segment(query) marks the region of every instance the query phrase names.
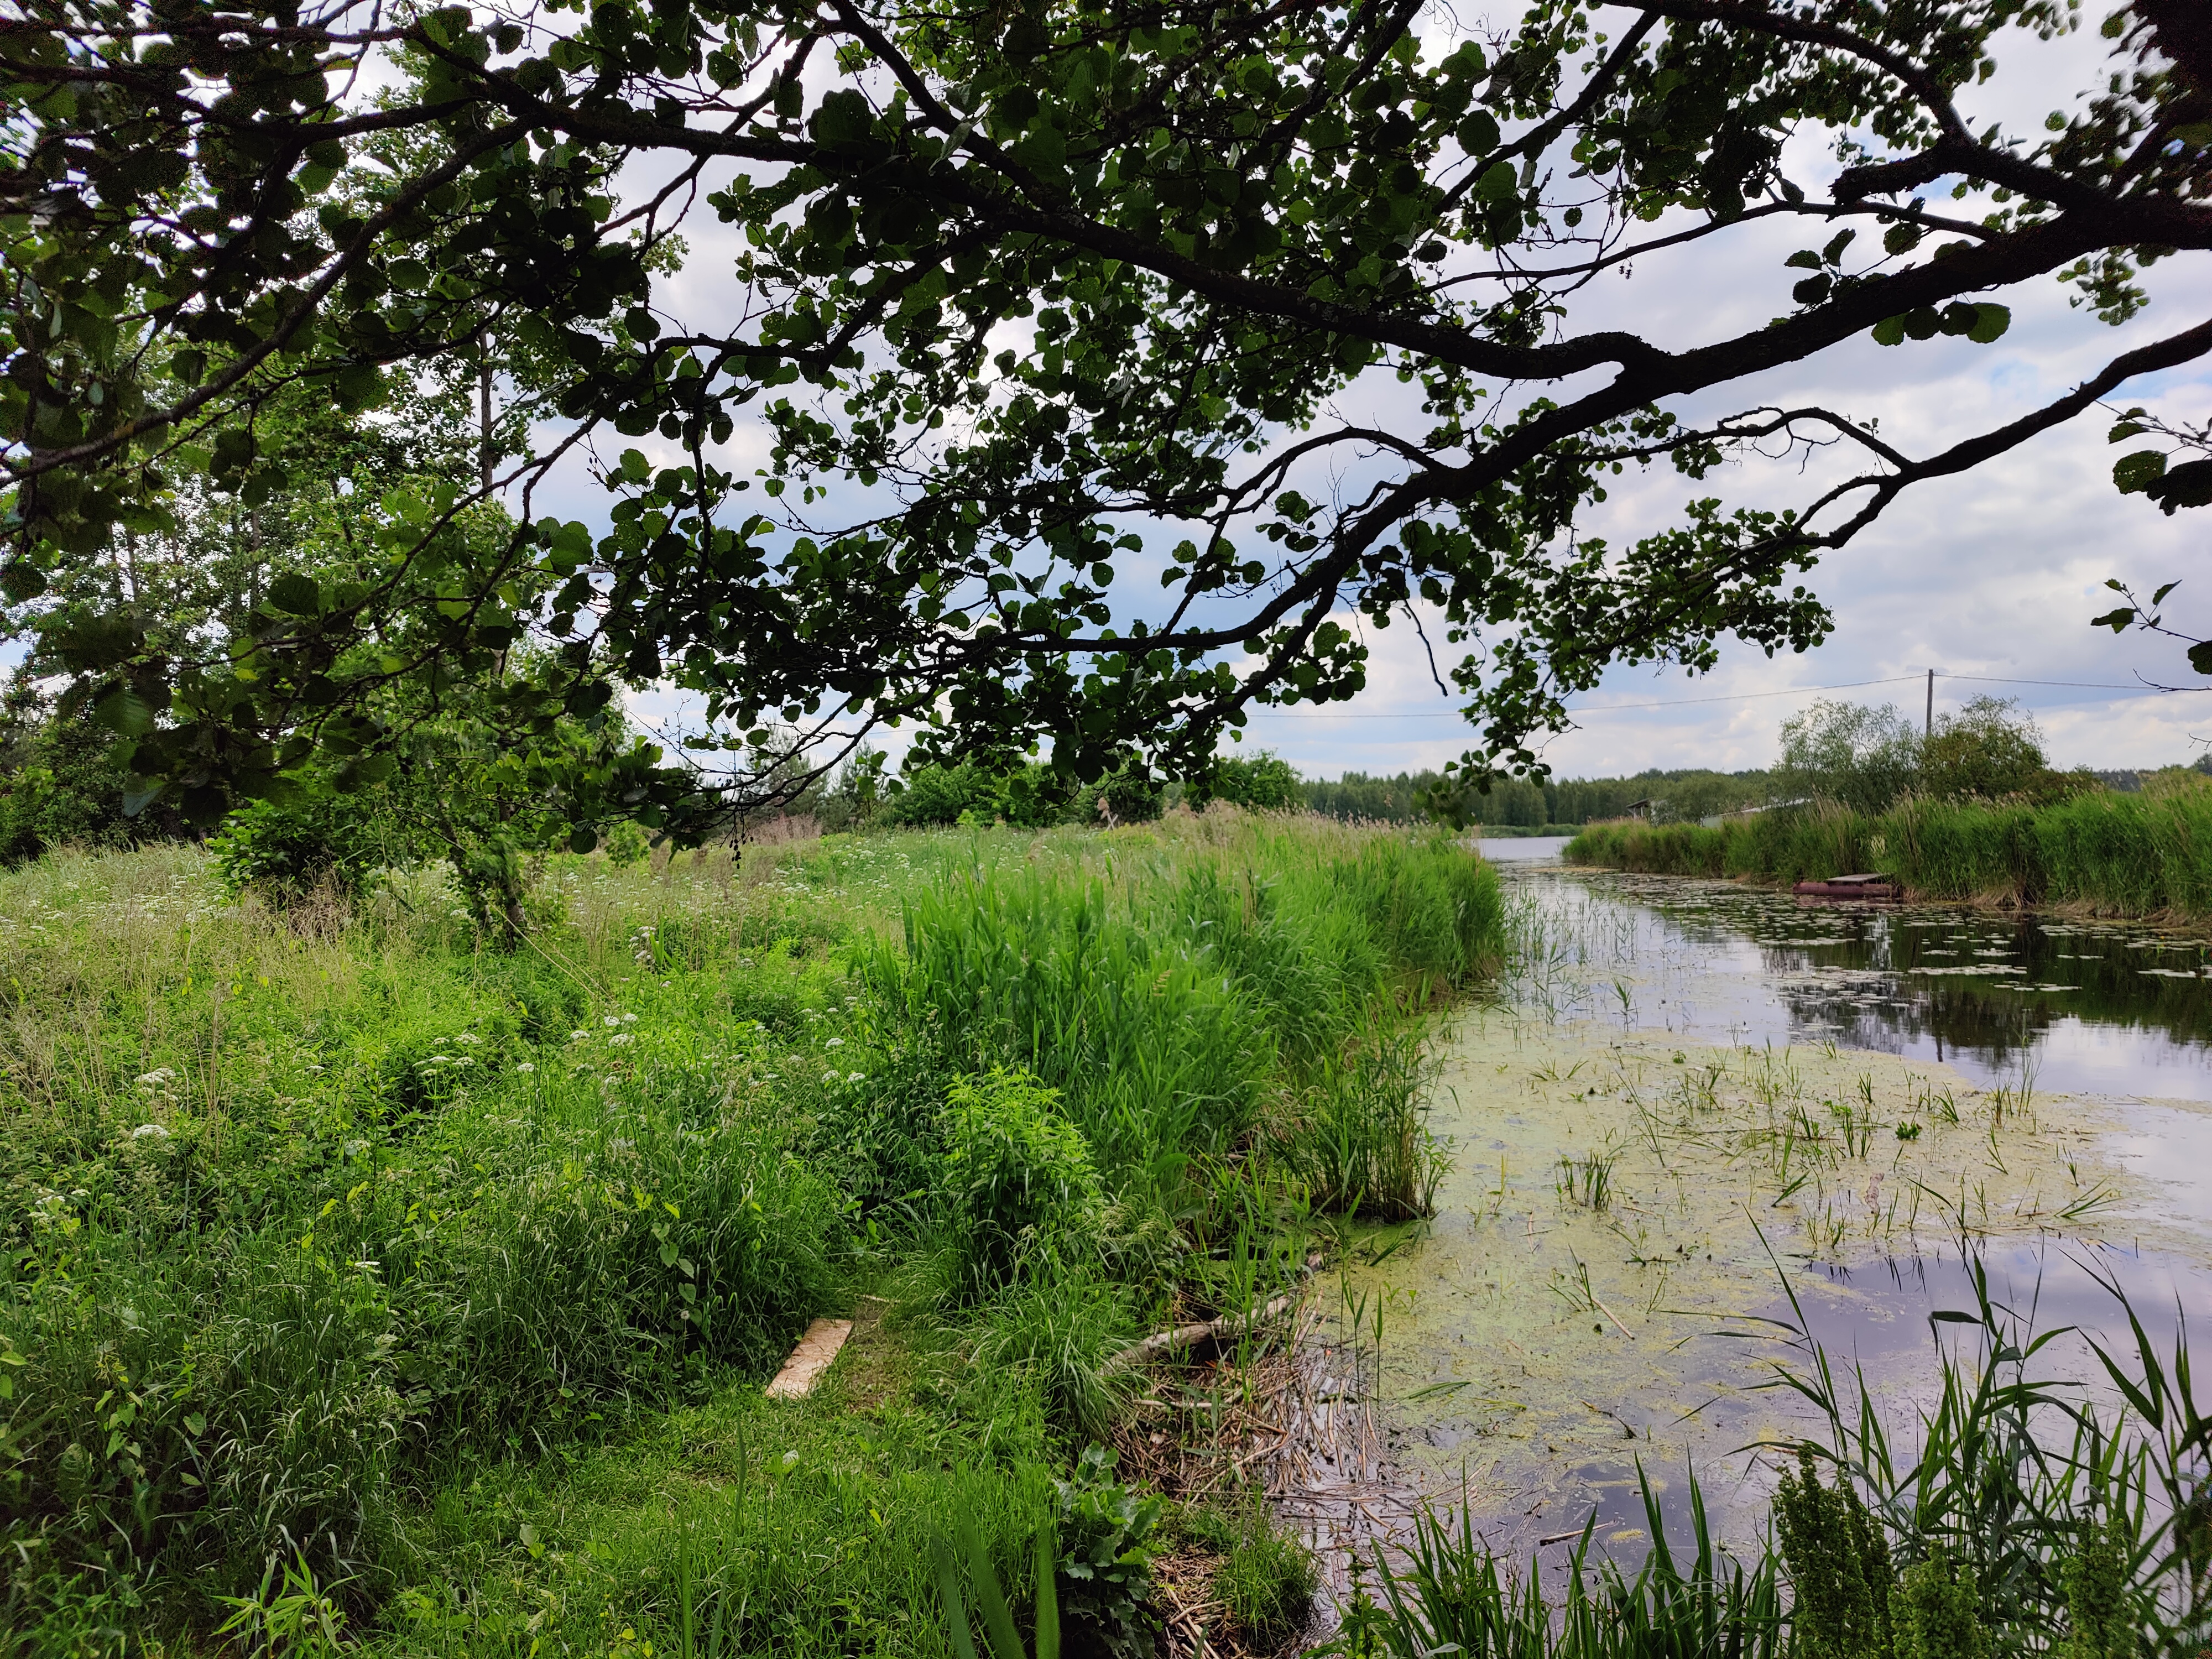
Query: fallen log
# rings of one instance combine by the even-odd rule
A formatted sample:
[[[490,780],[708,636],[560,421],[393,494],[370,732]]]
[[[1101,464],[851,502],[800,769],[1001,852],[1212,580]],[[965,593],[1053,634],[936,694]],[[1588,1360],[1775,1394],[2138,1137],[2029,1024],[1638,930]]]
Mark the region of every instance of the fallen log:
[[[1146,1336],[1109,1356],[1102,1367],[1102,1375],[1112,1375],[1163,1352],[1188,1349],[1202,1342],[1217,1341],[1278,1318],[1297,1304],[1302,1293],[1304,1282],[1322,1264],[1322,1256],[1309,1256],[1300,1270],[1297,1287],[1241,1313],[1228,1313],[1211,1320],[1186,1324]]]
[[[1296,1304],[1299,1294],[1288,1291],[1256,1308],[1180,1326],[1145,1337],[1110,1356],[1101,1369],[1103,1375],[1111,1375],[1162,1353],[1190,1348],[1207,1340],[1217,1341],[1273,1320]]]

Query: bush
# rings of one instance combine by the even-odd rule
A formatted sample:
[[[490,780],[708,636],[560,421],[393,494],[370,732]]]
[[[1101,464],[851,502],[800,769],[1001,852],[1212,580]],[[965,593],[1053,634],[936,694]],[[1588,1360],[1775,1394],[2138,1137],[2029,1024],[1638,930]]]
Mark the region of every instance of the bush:
[[[234,895],[252,890],[282,901],[297,898],[319,888],[328,888],[349,899],[358,898],[379,870],[414,863],[416,852],[398,824],[378,811],[378,796],[324,794],[298,805],[281,806],[265,800],[251,802],[232,812],[209,843],[221,880]]]
[[[1057,1581],[1068,1655],[1073,1659],[1150,1659],[1158,1637],[1158,1621],[1149,1605],[1153,1541],[1164,1506],[1158,1496],[1139,1496],[1113,1480],[1116,1455],[1094,1443],[1080,1455],[1072,1480],[1057,1483],[1061,1556]]]
[[[940,1189],[942,1213],[962,1292],[972,1299],[1005,1287],[1041,1267],[1079,1266],[1094,1255],[1103,1231],[1104,1199],[1090,1148],[1080,1130],[1059,1112],[1059,1095],[1026,1071],[996,1068],[986,1075],[957,1079],[949,1091],[947,1147]]]
[[[1139,767],[1127,765],[1080,789],[1067,812],[1068,822],[1086,824],[1147,823],[1160,817],[1163,805],[1164,787]]]
[[[1297,773],[1289,763],[1264,750],[1250,757],[1218,757],[1204,775],[1190,781],[1188,799],[1194,807],[1218,799],[1252,811],[1275,811],[1303,807],[1305,800]]]
[[[877,822],[893,826],[940,826],[956,823],[963,814],[991,797],[991,780],[971,763],[949,767],[933,763],[917,768],[902,780],[899,790],[886,799],[877,813]]]
[[[95,722],[88,707],[64,707],[42,692],[33,669],[19,665],[0,699],[0,863],[16,864],[62,848],[118,848],[184,836],[184,826],[165,800],[156,799],[135,817],[124,812],[127,770],[113,758],[117,734]]]
[[[960,816],[961,823],[983,828],[1000,819],[1014,827],[1032,830],[1047,828],[1062,822],[1067,814],[1071,792],[1070,779],[1041,764],[1033,763],[999,775],[983,797]]]

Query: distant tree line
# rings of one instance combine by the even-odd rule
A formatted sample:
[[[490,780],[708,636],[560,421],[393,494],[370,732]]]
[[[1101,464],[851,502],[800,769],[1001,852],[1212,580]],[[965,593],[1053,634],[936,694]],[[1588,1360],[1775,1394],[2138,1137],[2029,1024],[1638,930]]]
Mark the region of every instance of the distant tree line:
[[[1485,826],[1514,828],[1572,825],[1629,815],[1632,810],[1656,811],[1663,817],[1693,818],[1764,805],[1771,793],[1768,771],[1724,773],[1702,769],[1653,769],[1627,778],[1502,780],[1471,802],[1471,817]],[[1304,781],[1300,789],[1309,810],[1340,819],[1407,822],[1427,817],[1422,793],[1439,782],[1438,774],[1426,770],[1388,776],[1347,771],[1339,781]]]
[[[2098,789],[2155,790],[2184,769],[2058,771],[2049,765],[2041,732],[2015,702],[1979,697],[1923,732],[1895,708],[1821,702],[1782,723],[1780,763],[1770,769],[1650,769],[1621,778],[1499,780],[1474,800],[1470,819],[1490,830],[1529,831],[1638,816],[1656,823],[1692,822],[1819,799],[1879,813],[1909,794],[1949,799],[2055,799]],[[981,762],[921,763],[897,775],[882,752],[864,749],[790,795],[775,814],[826,832],[1005,823],[1020,828],[1135,823],[1218,799],[1254,811],[1304,810],[1345,821],[1427,823],[1434,770],[1310,780],[1271,750],[1217,757],[1203,774],[1167,780],[1128,769],[1081,784],[1042,761],[999,768]],[[485,920],[520,895],[515,841],[439,834],[401,778],[348,795],[327,795],[282,808],[259,803],[233,815],[212,841],[221,869],[234,885],[296,889],[328,882],[355,889],[380,866],[441,857],[453,860],[473,902],[496,896]],[[17,669],[0,698],[0,862],[17,863],[58,847],[118,848],[191,834],[180,817],[161,807],[125,815],[129,775],[113,756],[113,732],[65,697],[57,698],[33,661]],[[617,823],[605,838],[617,860],[643,855],[645,832]],[[468,789],[468,757],[459,755],[428,784]],[[2191,775],[2212,773],[2210,754],[2185,769]],[[740,820],[738,839],[760,827]]]

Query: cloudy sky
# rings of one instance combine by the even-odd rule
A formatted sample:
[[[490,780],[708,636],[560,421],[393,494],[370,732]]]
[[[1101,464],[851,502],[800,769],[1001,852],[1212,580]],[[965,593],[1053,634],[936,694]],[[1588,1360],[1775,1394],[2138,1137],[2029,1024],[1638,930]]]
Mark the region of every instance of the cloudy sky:
[[[1834,636],[1816,653],[1771,660],[1748,647],[1725,646],[1718,671],[1694,681],[1674,671],[1617,671],[1583,699],[1578,728],[1553,740],[1547,756],[1560,776],[1618,775],[1651,766],[1759,767],[1773,760],[1778,724],[1826,686],[1834,696],[1897,702],[1918,715],[1931,666],[1938,713],[1980,693],[2017,696],[2038,718],[2060,765],[2147,766],[2193,759],[2212,738],[2212,695],[2160,695],[2138,688],[2142,678],[2190,679],[2179,646],[2087,625],[2113,599],[2101,584],[2115,575],[2144,588],[2184,577],[2169,617],[2212,634],[2212,574],[2203,556],[2212,510],[2165,516],[2139,496],[2120,497],[2110,482],[2109,416],[2097,410],[1965,477],[1917,487],[1812,579],[1838,618]],[[1882,436],[1911,453],[1936,449],[2049,402],[2122,351],[2197,321],[2189,301],[2211,291],[2201,258],[2158,266],[2147,282],[2155,301],[2142,318],[2114,330],[2069,307],[2067,289],[2049,279],[2003,294],[2014,315],[2008,334],[1991,347],[1944,338],[1886,349],[1864,337],[1820,359],[1675,409],[1692,420],[1765,402],[1816,403],[1879,422]],[[1626,326],[1665,346],[1695,343],[1751,328],[1790,308],[1788,252],[1826,234],[1771,220],[1604,279],[1573,301],[1569,331]],[[1310,776],[1433,767],[1462,752],[1468,732],[1434,685],[1409,628],[1375,635],[1370,690],[1340,712],[1259,714],[1247,740],[1277,750]],[[1622,481],[1590,528],[1620,541],[1662,528],[1694,493],[1773,507],[1809,500],[1832,458],[1745,466],[1695,485],[1667,471]],[[2092,20],[2082,33],[2052,45],[2009,40],[1998,77],[1967,100],[1972,125],[2001,115],[2013,131],[2031,131],[2101,76],[2106,49]],[[655,303],[704,323],[732,305],[725,232],[708,220],[685,228],[693,256]],[[2212,402],[2212,370],[2202,365],[2124,387],[2118,399],[2198,422]],[[1340,412],[1417,433],[1422,422],[1404,388],[1356,386]],[[541,507],[603,523],[604,506],[580,477]],[[1161,557],[1117,561],[1132,606],[1157,593]],[[1810,141],[1791,156],[1791,175],[1810,185],[1833,168]],[[739,431],[722,459],[748,471],[762,453],[757,432]],[[641,714],[665,714],[665,699],[646,698]]]

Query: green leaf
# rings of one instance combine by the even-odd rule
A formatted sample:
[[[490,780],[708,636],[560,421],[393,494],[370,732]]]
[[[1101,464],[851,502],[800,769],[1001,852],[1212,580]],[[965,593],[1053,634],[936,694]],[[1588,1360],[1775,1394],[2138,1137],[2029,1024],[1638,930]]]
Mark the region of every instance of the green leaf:
[[[2008,330],[2011,314],[2008,307],[1993,303],[1982,303],[1975,307],[1976,318],[1967,332],[1967,337],[1975,343],[1985,344],[1994,343]]]
[[[118,688],[101,697],[94,710],[94,721],[125,737],[139,737],[155,729],[156,712],[152,704],[138,692],[129,688]]]
[[[977,1659],[958,1579],[957,1565],[951,1550],[942,1535],[933,1540],[933,1571],[956,1659]]]
[[[982,1616],[986,1633],[996,1659],[1025,1659],[1012,1615],[972,1518],[963,1514],[957,1522],[957,1530],[969,1561],[975,1592]]]
[[[270,586],[268,602],[274,608],[295,616],[309,617],[319,615],[321,608],[319,587],[313,578],[296,572],[278,576]]]
[[[2112,469],[2113,482],[2123,495],[2143,491],[2164,475],[2167,464],[2166,455],[2160,451],[2146,449],[2133,452],[2117,461]]]
[[[1039,1528],[1036,1544],[1036,1584],[1035,1640],[1036,1659],[1060,1659],[1060,1638],[1055,1578],[1057,1553],[1052,1525],[1048,1522]]]
[[[2212,641],[2199,641],[2191,646],[2186,654],[2192,671],[2212,677]]]
[[[2179,507],[2202,507],[2212,503],[2212,458],[2188,462],[2166,471],[2161,477],[2148,487],[2146,493],[2169,517]]]
[[[1900,344],[1905,337],[1905,317],[1901,313],[1884,319],[1874,326],[1872,335],[1876,343],[1884,346],[1895,346]]]

